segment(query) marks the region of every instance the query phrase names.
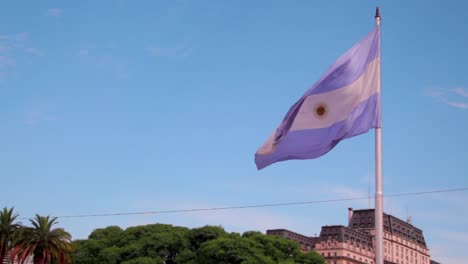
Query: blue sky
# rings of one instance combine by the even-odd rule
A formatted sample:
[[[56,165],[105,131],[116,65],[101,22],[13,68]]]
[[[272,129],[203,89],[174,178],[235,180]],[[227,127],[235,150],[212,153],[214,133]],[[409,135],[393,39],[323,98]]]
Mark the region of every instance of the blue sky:
[[[468,25],[465,20],[467,4],[461,1],[367,1],[81,1],[7,1],[0,10],[0,175],[1,179],[0,206],[14,206],[25,219],[35,214],[66,215],[164,210],[362,197],[374,192],[374,132],[341,142],[334,150],[319,159],[278,163],[260,171],[256,170],[253,159],[256,150],[279,123],[288,109],[320,76],[335,59],[373,29],[375,5],[381,6],[382,16],[383,153],[384,192],[388,194],[468,187],[468,74]],[[126,226],[158,222],[193,227],[208,224],[223,225],[228,231],[265,230],[269,228],[286,228],[308,235],[319,234],[321,225],[346,223],[347,207],[366,208],[373,202],[365,200],[301,206],[160,215],[60,219],[60,224],[76,238],[84,238],[95,228],[111,225]],[[463,263],[468,257],[465,247],[468,242],[468,192],[391,198],[385,200],[385,211],[403,219],[410,215],[415,225],[423,230],[433,258],[447,264]]]

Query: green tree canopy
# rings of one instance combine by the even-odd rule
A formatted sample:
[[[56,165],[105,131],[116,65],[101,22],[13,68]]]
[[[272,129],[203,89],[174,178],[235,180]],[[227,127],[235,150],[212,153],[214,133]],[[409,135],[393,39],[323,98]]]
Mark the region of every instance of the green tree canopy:
[[[96,230],[92,232],[87,240],[78,240],[74,242],[76,249],[72,256],[74,264],[111,264],[115,263],[130,264],[268,264],[324,264],[325,260],[320,255],[313,252],[309,253],[301,252],[297,243],[283,238],[265,235],[259,232],[246,232],[242,235],[235,233],[228,233],[220,226],[208,226],[191,229],[169,225],[159,224],[152,224],[143,226],[130,227],[124,230],[114,226]]]

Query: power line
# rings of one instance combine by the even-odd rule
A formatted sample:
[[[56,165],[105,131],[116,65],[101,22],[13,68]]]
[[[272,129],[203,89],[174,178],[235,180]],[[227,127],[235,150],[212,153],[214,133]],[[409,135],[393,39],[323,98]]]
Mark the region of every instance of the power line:
[[[98,217],[120,216],[137,215],[160,214],[167,214],[178,213],[193,212],[214,211],[227,210],[246,209],[253,208],[276,207],[285,206],[304,205],[311,204],[328,203],[348,201],[360,200],[372,198],[373,197],[357,197],[355,198],[344,198],[336,199],[320,200],[310,201],[294,202],[284,203],[262,204],[248,205],[236,206],[222,207],[200,208],[173,210],[148,211],[138,212],[125,212],[113,213],[91,214],[73,215],[69,215],[57,216],[57,218],[75,218]],[[444,189],[428,191],[384,195],[384,197],[391,197],[414,196],[431,194],[442,193],[455,192],[468,191],[468,187],[464,187],[462,188],[448,189]],[[29,219],[27,218],[19,218],[22,219]]]

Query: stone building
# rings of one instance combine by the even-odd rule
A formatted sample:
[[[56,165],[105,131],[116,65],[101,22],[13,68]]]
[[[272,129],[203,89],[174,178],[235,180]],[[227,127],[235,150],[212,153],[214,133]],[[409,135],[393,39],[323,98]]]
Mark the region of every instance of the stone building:
[[[313,250],[318,239],[317,237],[308,237],[285,229],[275,229],[273,230],[267,230],[267,234],[269,235],[273,235],[282,237],[290,239],[298,242],[302,251],[308,251]]]
[[[375,255],[372,237],[366,233],[343,226],[333,225],[335,226],[324,226],[321,231],[318,242],[315,247],[316,251],[324,256],[330,264],[340,264],[357,263],[374,264]]]
[[[374,264],[375,260],[375,228],[374,209],[353,210],[349,207],[348,214],[348,221],[347,226],[339,225],[323,226],[318,237],[308,237],[285,229],[267,230],[267,234],[281,236],[299,242],[303,251],[314,250],[323,255],[329,264]],[[384,262],[390,264],[431,264],[430,253],[425,241],[422,230],[412,225],[411,220],[405,221],[401,220],[391,215],[384,214]]]
[[[422,230],[412,225],[411,220],[404,221],[390,215],[384,214],[383,220],[384,222],[384,260],[385,260],[391,263],[404,264],[430,264],[430,252],[425,241]],[[373,237],[375,236],[375,232],[374,209],[356,210],[349,209],[349,227],[368,234]]]

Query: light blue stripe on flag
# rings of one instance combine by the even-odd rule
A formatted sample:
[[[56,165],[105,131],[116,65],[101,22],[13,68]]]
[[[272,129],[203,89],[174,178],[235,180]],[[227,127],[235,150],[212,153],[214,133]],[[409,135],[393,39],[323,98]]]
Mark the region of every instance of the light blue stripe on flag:
[[[379,127],[381,123],[380,104],[380,27],[377,27],[338,59],[327,71],[290,109],[279,126],[256,153],[255,160],[258,170],[276,162],[294,159],[308,159],[320,157],[328,152],[342,140],[354,136],[367,132],[371,128]]]

